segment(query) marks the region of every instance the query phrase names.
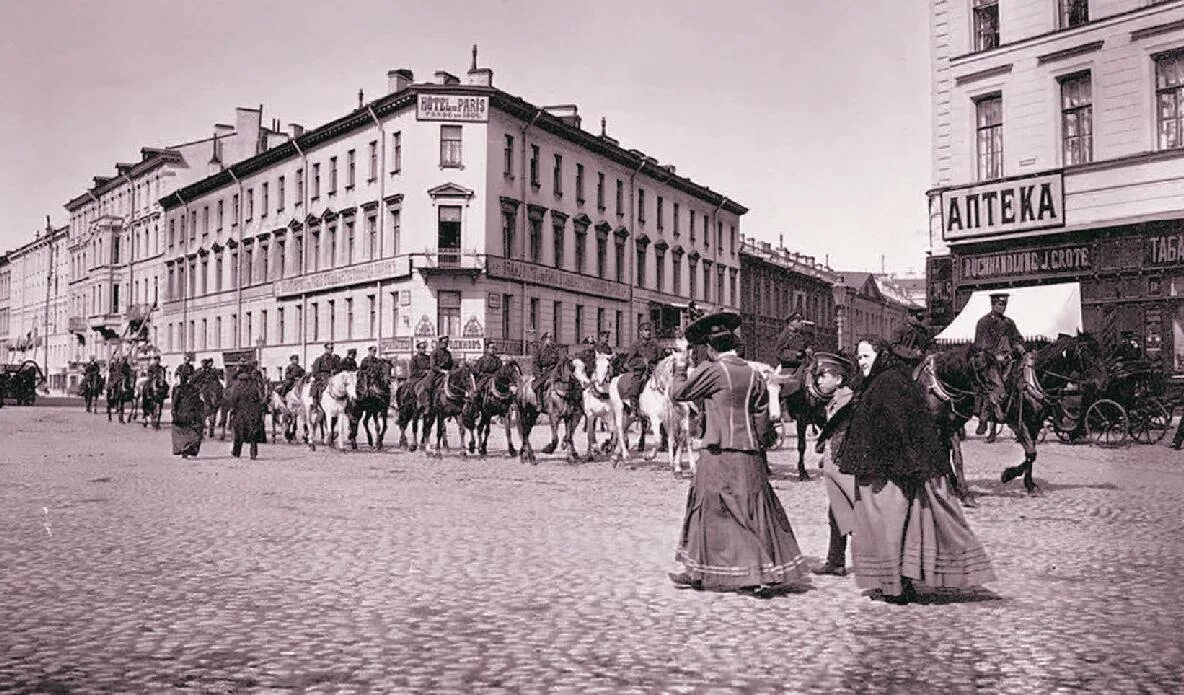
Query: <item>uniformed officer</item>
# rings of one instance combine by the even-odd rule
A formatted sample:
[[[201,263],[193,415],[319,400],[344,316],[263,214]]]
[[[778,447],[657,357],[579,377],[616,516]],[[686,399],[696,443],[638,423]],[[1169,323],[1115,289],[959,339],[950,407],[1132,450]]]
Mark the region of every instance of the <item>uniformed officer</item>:
[[[200,367],[194,374],[189,383],[196,388],[199,388],[209,380],[219,381],[217,373],[213,367],[213,358],[202,358]]]
[[[384,363],[377,355],[377,347],[372,345],[367,348],[367,356],[363,358],[359,366],[359,371],[376,376],[380,375],[384,368]]]
[[[610,338],[612,334],[607,330],[602,330],[599,334],[599,339],[594,346],[597,353],[613,356],[614,352]]]
[[[429,394],[439,388],[446,373],[454,367],[454,360],[449,348],[450,338],[446,335],[442,335],[438,338],[437,346],[433,351],[430,358],[430,370],[427,376],[421,380],[422,385],[419,391],[420,403],[421,407],[427,407]]]
[[[841,449],[848,423],[854,393],[847,384],[853,372],[853,363],[840,354],[818,352],[814,368],[815,382],[820,393],[828,399],[825,406],[826,422],[817,440],[816,451],[824,455],[821,464],[829,501],[828,522],[830,532],[826,564],[812,569],[815,574],[846,576],[846,536],[854,530],[855,478],[839,471],[835,463],[834,452]],[[829,454],[825,454],[828,441],[830,448]]]
[[[477,392],[481,393],[489,380],[495,376],[502,366],[502,359],[497,355],[496,344],[491,340],[486,340],[484,348],[484,352],[480,358],[476,362],[475,367],[477,386]]]
[[[331,376],[337,372],[340,362],[340,357],[333,353],[333,343],[324,343],[324,353],[315,360],[311,368],[314,380],[310,392],[311,397],[314,404],[319,404],[321,395]]]
[[[892,352],[908,365],[914,367],[922,361],[932,343],[933,337],[931,332],[925,322],[925,308],[914,308],[909,310],[906,320],[894,333],[890,341]]]
[[[431,358],[426,352],[427,345],[426,341],[420,341],[416,343],[416,352],[410,359],[408,380],[413,384],[418,384],[422,378],[431,373]]]
[[[293,387],[298,379],[305,375],[305,371],[299,363],[299,355],[294,354],[290,356],[289,363],[285,368],[283,380],[276,392],[282,397],[286,395]]]
[[[347,371],[352,371],[356,372],[358,369],[358,365],[356,361],[357,352],[356,348],[349,348],[346,355],[339,363],[336,372]]]
[[[622,397],[635,413],[639,412],[639,397],[642,389],[652,370],[660,358],[659,347],[652,335],[652,325],[647,322],[639,325],[639,338],[625,353],[623,369],[629,374],[629,379],[621,379],[624,384],[619,385]]]
[[[191,381],[195,371],[192,362],[194,358],[194,354],[191,352],[186,352],[184,356],[184,360],[182,364],[177,367],[175,374],[178,382],[184,377]]]
[[[1023,339],[1016,325],[1012,319],[1004,315],[1008,304],[1009,294],[1003,292],[990,294],[991,310],[976,323],[973,346],[994,356],[999,363],[1001,376],[1005,383],[1009,374],[1013,355],[1022,356],[1025,351]],[[975,434],[984,434],[987,430],[988,425],[983,408],[989,399],[981,386],[976,398],[974,414],[980,418]],[[1001,413],[989,413],[995,417],[1001,417]]]
[[[783,382],[781,388],[781,399],[786,398],[801,388],[800,369],[812,353],[813,337],[812,322],[807,321],[800,312],[794,311],[787,319],[787,324],[778,337],[776,343],[776,353],[781,369],[788,372],[794,377]]]
[[[91,354],[89,361],[85,367],[84,372],[84,379],[92,379],[100,376],[100,368],[95,356]]]
[[[586,378],[591,378],[595,369],[596,356],[598,351],[595,339],[591,336],[586,336],[581,342],[582,347],[576,355],[576,359],[580,360],[583,365],[584,373]]]
[[[553,371],[562,357],[558,349],[554,344],[550,332],[544,332],[540,337],[540,345],[533,358],[533,385],[540,407],[544,402],[545,391]]]
[[[159,379],[161,381],[167,381],[166,372],[165,368],[161,363],[161,359],[158,354],[154,354],[146,371],[146,376],[149,383],[153,382]],[[190,366],[190,372],[192,372],[192,366]],[[180,366],[177,371],[180,373]]]

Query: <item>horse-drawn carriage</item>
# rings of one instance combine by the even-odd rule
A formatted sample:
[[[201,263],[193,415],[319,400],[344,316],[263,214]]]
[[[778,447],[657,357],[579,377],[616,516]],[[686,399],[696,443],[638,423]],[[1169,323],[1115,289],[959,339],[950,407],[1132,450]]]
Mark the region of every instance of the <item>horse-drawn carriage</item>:
[[[11,398],[15,400],[17,405],[34,405],[37,387],[45,382],[45,378],[38,364],[32,360],[26,360],[19,364],[8,364],[0,365],[0,407],[5,398]]]
[[[1106,378],[1100,388],[1091,388],[1090,384],[1071,379],[1053,398],[1047,425],[1064,442],[1088,441],[1101,446],[1122,446],[1130,440],[1145,444],[1155,444],[1164,437],[1171,421],[1172,407],[1165,393],[1163,373],[1146,359],[1113,360],[1106,367]]]

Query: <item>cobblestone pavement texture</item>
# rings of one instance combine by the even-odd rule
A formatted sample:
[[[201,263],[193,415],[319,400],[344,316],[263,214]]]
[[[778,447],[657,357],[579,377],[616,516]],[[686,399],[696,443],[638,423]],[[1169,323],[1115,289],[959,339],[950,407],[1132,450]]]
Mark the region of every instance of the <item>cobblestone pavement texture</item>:
[[[1046,443],[1037,462],[1038,497],[997,482],[1000,469],[1022,458],[1015,442],[967,442],[968,469],[981,503],[967,514],[992,556],[1000,579],[985,592],[931,597],[919,605],[891,606],[856,589],[851,578],[815,577],[807,590],[771,599],[676,590],[667,581],[688,485],[656,465],[614,470],[606,461],[571,465],[547,456],[535,468],[502,457],[429,459],[420,453],[344,453],[284,444],[263,446],[260,461],[229,458],[229,442],[207,441],[196,462],[170,456],[167,432],[119,425],[60,406],[0,410],[0,692],[268,693],[277,692],[807,692],[1184,693],[1182,497],[1184,493],[1184,456],[1161,446],[1111,450]],[[818,563],[826,548],[825,494],[821,482],[796,482],[790,452],[773,455],[777,489],[805,552]]]

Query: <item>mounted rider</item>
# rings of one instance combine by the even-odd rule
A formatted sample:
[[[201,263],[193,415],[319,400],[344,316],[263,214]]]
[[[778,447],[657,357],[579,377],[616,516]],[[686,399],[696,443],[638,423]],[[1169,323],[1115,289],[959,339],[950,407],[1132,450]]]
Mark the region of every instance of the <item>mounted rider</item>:
[[[91,355],[89,360],[84,369],[84,382],[91,383],[98,383],[97,379],[101,377],[101,372],[100,367],[95,356]]]
[[[191,382],[195,371],[192,362],[194,358],[194,353],[190,352],[186,352],[184,356],[184,360],[182,364],[177,367],[175,373],[178,383],[184,378]]]
[[[371,384],[384,384],[389,386],[389,374],[385,362],[377,356],[377,347],[372,345],[367,348],[367,356],[363,358],[358,369],[359,382],[358,386],[359,392],[365,391]]]
[[[620,395],[634,413],[640,412],[639,399],[642,389],[661,357],[659,347],[652,335],[652,325],[647,322],[638,325],[639,339],[625,352],[624,369],[629,378],[622,378],[619,383]]]
[[[151,357],[151,361],[146,371],[147,383],[152,384],[158,381],[167,383],[166,371],[165,367],[161,364],[161,359],[159,354],[155,354]],[[181,368],[178,366],[178,373],[181,374]],[[190,372],[192,372],[192,367],[190,364]]]
[[[596,342],[592,336],[586,336],[582,342],[582,347],[575,357],[582,362],[585,376],[590,379],[595,371],[596,356],[598,353]]]
[[[311,369],[313,377],[313,381],[310,393],[313,404],[319,407],[321,396],[330,378],[337,373],[341,358],[333,352],[333,343],[329,342],[324,344],[325,352],[315,360]]]
[[[896,329],[890,341],[892,352],[910,368],[914,368],[922,362],[933,342],[933,334],[925,322],[925,308],[915,307],[909,310],[905,323]]]
[[[190,384],[199,389],[205,384],[211,381],[217,383],[221,382],[217,372],[213,367],[214,358],[205,358],[201,360],[201,366],[190,379]]]
[[[289,364],[285,367],[283,379],[277,388],[276,391],[279,396],[284,397],[289,393],[297,381],[307,373],[299,363],[299,355],[291,354],[289,360]]]
[[[486,340],[484,348],[484,352],[475,365],[475,372],[477,391],[478,394],[483,393],[485,386],[501,369],[503,365],[502,359],[497,355],[496,344],[491,340]]]
[[[550,332],[544,332],[540,337],[540,345],[533,359],[533,385],[539,406],[544,408],[546,390],[552,378],[554,371],[562,358],[562,354],[554,344]]]
[[[340,360],[334,372],[335,373],[346,371],[350,371],[354,372],[358,371],[358,365],[356,359],[357,352],[356,348],[349,348],[344,358]]]
[[[994,356],[999,366],[999,372],[1003,382],[1007,383],[1013,361],[1011,357],[1022,358],[1026,351],[1023,338],[1014,321],[1005,315],[1009,297],[1008,293],[1000,292],[990,294],[991,310],[976,323],[973,347]],[[980,419],[975,433],[982,435],[987,431],[987,418],[982,406],[990,401],[982,387],[976,396],[974,414]],[[1002,419],[1001,404],[994,404],[992,416]]]
[[[430,404],[430,397],[441,385],[448,371],[452,370],[454,366],[454,360],[449,347],[450,339],[448,335],[440,335],[437,341],[437,346],[431,354],[429,372],[420,379],[417,389],[418,401],[421,407],[426,409]]]
[[[416,344],[416,354],[412,356],[409,366],[409,370],[408,381],[411,386],[416,386],[423,378],[431,373],[431,358],[426,352],[427,344],[425,341],[421,341]]]
[[[781,385],[781,397],[785,398],[800,389],[802,385],[801,368],[812,356],[814,336],[812,322],[806,320],[799,311],[794,311],[787,318],[787,324],[777,338],[776,352],[781,372],[787,372],[790,377]]]

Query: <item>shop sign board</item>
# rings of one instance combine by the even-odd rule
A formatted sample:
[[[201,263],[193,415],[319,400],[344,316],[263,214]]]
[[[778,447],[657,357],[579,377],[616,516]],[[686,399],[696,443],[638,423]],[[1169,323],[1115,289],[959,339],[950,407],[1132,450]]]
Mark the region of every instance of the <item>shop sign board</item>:
[[[410,275],[410,262],[406,256],[399,256],[347,267],[334,269],[301,276],[284,279],[274,283],[274,294],[277,298],[282,297],[315,292],[335,287],[357,285]]]
[[[486,271],[490,278],[512,280],[604,297],[623,301],[628,299],[629,291],[627,286],[612,281],[516,260],[494,257],[488,257]]]
[[[1150,266],[1161,266],[1184,265],[1184,232],[1178,232],[1147,237],[1144,258],[1144,264]]]
[[[943,239],[947,241],[983,237],[1044,228],[1065,226],[1063,173],[1056,173],[999,180],[941,191],[942,231]]]
[[[409,336],[396,336],[392,337],[381,338],[378,342],[379,352],[383,355],[411,352],[412,348],[412,338]]]
[[[926,264],[926,306],[930,321],[936,325],[945,325],[952,321],[955,314],[953,304],[954,300],[953,287],[953,260],[950,255],[928,256]]]
[[[450,95],[432,94],[419,94],[416,113],[417,120],[426,121],[487,122],[489,109],[489,96]]]
[[[1083,244],[1059,247],[1005,252],[963,255],[958,257],[957,262],[960,281],[1029,276],[1043,276],[1078,273],[1092,269],[1091,246]]]

